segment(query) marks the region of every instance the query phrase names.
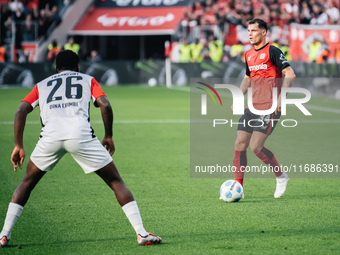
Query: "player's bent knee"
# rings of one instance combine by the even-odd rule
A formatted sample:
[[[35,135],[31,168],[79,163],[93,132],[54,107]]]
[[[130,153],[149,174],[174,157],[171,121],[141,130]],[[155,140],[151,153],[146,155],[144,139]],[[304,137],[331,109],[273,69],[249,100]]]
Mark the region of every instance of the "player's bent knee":
[[[99,176],[109,185],[112,183],[117,182],[123,182],[122,178],[121,178],[115,165],[112,160],[112,162],[107,165],[104,167],[94,172]]]
[[[239,140],[237,139],[235,142],[235,150],[242,151],[246,150],[248,146],[249,145],[245,142],[247,141]]]
[[[251,151],[255,154],[257,154],[262,150],[263,146],[254,145],[250,145],[250,147]]]
[[[30,160],[28,163],[25,175],[22,181],[22,183],[26,184],[27,185],[34,185],[39,182],[39,181],[43,176],[46,172],[42,171]]]

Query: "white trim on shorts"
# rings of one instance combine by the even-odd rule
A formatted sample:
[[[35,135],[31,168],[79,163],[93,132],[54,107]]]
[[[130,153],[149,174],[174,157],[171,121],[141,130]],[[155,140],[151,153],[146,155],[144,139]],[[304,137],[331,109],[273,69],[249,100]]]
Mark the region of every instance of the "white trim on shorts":
[[[95,138],[77,139],[60,140],[56,140],[49,138],[42,137],[38,142],[34,150],[31,155],[30,159],[40,170],[45,171],[49,171],[53,169],[58,162],[65,154],[65,153],[69,152],[74,159],[82,168],[85,173],[90,173],[98,170],[102,168],[108,164],[112,162],[112,158],[109,153],[96,137]]]

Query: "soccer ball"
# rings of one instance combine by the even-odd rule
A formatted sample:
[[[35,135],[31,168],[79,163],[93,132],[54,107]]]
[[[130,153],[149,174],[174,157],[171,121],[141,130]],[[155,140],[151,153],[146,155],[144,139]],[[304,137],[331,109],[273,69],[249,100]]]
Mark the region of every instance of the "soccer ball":
[[[220,190],[220,199],[221,199],[226,202],[238,202],[242,197],[243,193],[243,189],[242,185],[238,182],[234,180],[227,180],[221,185]]]

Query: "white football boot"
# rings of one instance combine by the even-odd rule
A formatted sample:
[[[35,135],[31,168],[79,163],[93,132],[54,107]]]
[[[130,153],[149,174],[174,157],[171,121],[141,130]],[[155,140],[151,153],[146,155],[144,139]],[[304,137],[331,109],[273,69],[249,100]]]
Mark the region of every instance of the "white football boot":
[[[153,234],[148,232],[148,235],[146,236],[141,236],[139,233],[137,236],[137,240],[138,244],[143,246],[152,245],[160,244],[162,242],[162,238],[158,236],[153,235]]]
[[[8,245],[9,238],[8,240],[7,235],[6,237],[5,235],[1,237],[0,242],[0,248],[5,247]]]
[[[277,184],[276,185],[276,189],[274,194],[274,198],[279,198],[283,196],[286,190],[287,185],[289,178],[288,176],[284,171],[281,176],[277,177],[276,180]]]

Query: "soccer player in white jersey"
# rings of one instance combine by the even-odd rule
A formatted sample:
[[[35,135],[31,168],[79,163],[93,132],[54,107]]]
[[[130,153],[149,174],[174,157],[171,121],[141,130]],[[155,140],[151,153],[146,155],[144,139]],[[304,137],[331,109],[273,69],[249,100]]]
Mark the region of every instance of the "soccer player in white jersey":
[[[32,190],[46,172],[52,170],[57,163],[66,152],[70,153],[86,173],[94,172],[103,179],[114,192],[118,201],[137,234],[137,241],[139,245],[149,245],[161,243],[162,239],[146,231],[144,227],[136,201],[120,176],[112,159],[115,148],[112,138],[112,129],[113,115],[111,106],[105,94],[93,77],[79,72],[79,56],[70,50],[60,51],[56,58],[56,70],[57,74],[53,75],[38,83],[28,95],[22,101],[16,113],[14,122],[15,146],[11,156],[11,160],[16,172],[19,165],[21,169],[25,156],[23,145],[23,133],[27,115],[39,104],[42,126],[41,136],[29,160],[24,178],[15,191],[9,205],[3,229],[0,234],[0,248],[8,245],[13,227],[20,216]],[[105,135],[101,143],[95,136],[89,122],[89,106],[91,99],[96,107],[100,108],[105,129]]]

